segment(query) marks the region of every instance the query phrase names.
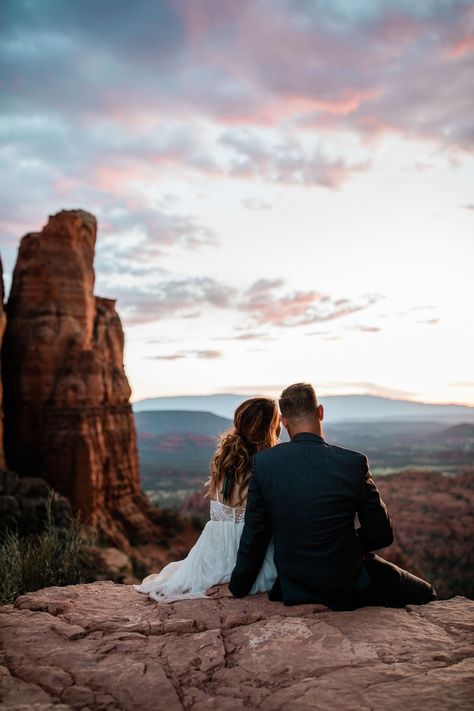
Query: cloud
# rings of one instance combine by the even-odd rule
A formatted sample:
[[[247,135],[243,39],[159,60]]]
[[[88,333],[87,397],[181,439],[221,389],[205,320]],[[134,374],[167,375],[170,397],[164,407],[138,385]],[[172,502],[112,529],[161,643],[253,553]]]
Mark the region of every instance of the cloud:
[[[247,314],[255,324],[260,325],[266,324],[281,327],[294,327],[335,320],[355,313],[368,307],[377,301],[380,297],[371,295],[362,298],[358,301],[345,299],[332,300],[331,296],[313,290],[285,293],[282,289],[284,281],[280,279],[274,280],[266,280],[262,279],[257,281],[248,288],[238,304],[237,308]]]
[[[249,332],[245,332],[239,334],[237,333],[233,335],[219,338],[218,340],[237,340],[241,341],[260,340],[276,340],[271,336],[264,333]]]
[[[242,401],[246,396],[248,398],[257,396],[272,397],[277,398],[285,387],[285,385],[279,384],[265,384],[235,385],[230,385],[220,388],[215,392],[225,394],[233,393],[234,394],[242,395]]]
[[[223,134],[220,139],[220,144],[231,150],[230,175],[236,177],[253,178],[257,177],[272,182],[291,184],[316,185],[337,190],[352,173],[368,170],[371,161],[367,160],[351,164],[341,158],[329,158],[320,147],[309,150],[294,138],[286,138],[273,143],[266,141],[254,132],[245,129],[244,131],[236,131]]]
[[[201,359],[207,359],[212,360],[222,358],[223,356],[222,352],[217,350],[198,350],[194,351],[189,352]]]
[[[322,400],[329,395],[347,394],[349,393],[371,395],[399,399],[408,399],[417,395],[418,393],[399,389],[388,387],[370,382],[346,381],[335,381],[331,382],[313,382],[317,394],[322,393],[321,398]],[[230,385],[221,389],[217,392],[241,394],[244,396],[251,397],[257,394],[270,397],[278,398],[284,388],[286,388],[291,383],[269,384],[264,383],[244,386],[234,386]]]
[[[158,360],[173,361],[183,359],[189,357],[194,357],[205,360],[213,360],[223,358],[223,352],[216,350],[185,350],[174,354],[149,356],[149,358]]]
[[[368,158],[351,164],[341,156],[329,156],[322,147],[308,149],[297,137],[306,131],[319,136],[348,131],[368,141],[389,131],[468,151],[474,149],[471,98],[474,89],[472,68],[474,11],[472,3],[461,0],[439,3],[365,3],[251,0],[189,3],[106,0],[92,7],[55,0],[5,0],[2,6],[3,22],[0,46],[4,59],[2,116],[8,127],[7,145],[29,160],[63,168],[49,180],[80,177],[111,191],[132,176],[151,179],[171,166],[217,174],[228,171],[216,157],[216,129],[227,127],[227,148],[234,151],[230,175],[258,176],[277,181],[337,187],[355,172],[368,169]],[[246,128],[276,128],[278,135],[262,144],[237,132]],[[50,77],[46,91],[43,77]]]
[[[349,9],[349,3],[306,2],[245,2],[234,5],[225,2],[218,12],[215,3],[203,2],[191,9],[185,4],[181,9],[189,45],[193,49],[199,48],[206,67],[215,80],[215,93],[206,97],[207,108],[222,122],[276,125],[280,122],[298,119],[314,127],[336,130],[343,126],[367,138],[389,131],[455,145],[463,149],[472,149],[470,97],[472,93],[472,73],[469,69],[473,51],[472,34],[474,10],[471,3],[463,1],[444,3],[372,3],[351,4],[365,11]],[[216,95],[222,88],[221,78],[224,72],[227,76],[227,92]]]
[[[357,330],[364,332],[371,333],[376,333],[381,331],[381,328],[376,326],[363,325],[360,325],[356,326]]]
[[[276,334],[255,330],[265,326],[270,329],[291,328],[340,319],[366,309],[382,298],[377,295],[364,295],[352,300],[337,298],[313,290],[303,291],[289,291],[283,278],[260,279],[242,289],[207,276],[186,278],[174,278],[163,270],[158,279],[150,279],[150,275],[145,273],[146,280],[125,286],[122,280],[111,283],[106,292],[110,291],[117,300],[120,311],[127,326],[146,323],[175,317],[184,318],[198,318],[203,309],[215,309],[225,311],[229,316],[229,323],[236,330],[229,335],[223,336],[218,340],[274,340]],[[218,357],[219,351],[202,351],[202,357]],[[197,351],[191,351],[195,355],[199,355]]]
[[[160,355],[154,356],[148,356],[148,358],[152,359],[169,361],[173,361],[177,360],[182,359],[186,356],[185,355],[181,353],[177,353],[179,354]]]
[[[252,197],[247,197],[242,200],[242,205],[246,208],[250,210],[269,210],[272,206],[271,204],[258,198]]]
[[[369,382],[351,381],[337,381],[321,383],[320,387],[326,394],[337,394],[337,391],[343,390],[343,394],[347,394],[348,391],[354,394],[369,395],[399,399],[403,399],[410,398],[418,394],[415,392],[393,388]]]
[[[158,285],[145,290],[137,287],[121,287],[113,289],[125,323],[130,326],[170,318],[174,316],[188,316],[190,308],[192,316],[196,316],[195,308],[204,306],[225,309],[231,307],[234,293],[232,287],[221,284],[209,277],[196,277],[187,279],[171,279],[160,281]]]
[[[446,2],[348,3],[343,0],[252,0],[190,3],[106,0],[93,6],[58,0],[3,0],[0,48],[3,58],[0,138],[3,147],[0,159],[0,239],[12,250],[18,237],[63,207],[82,206],[94,212],[103,226],[121,236],[130,231],[141,236],[143,249],[132,254],[136,275],[150,271],[162,250],[210,245],[217,237],[199,217],[151,198],[163,185],[196,179],[251,180],[338,190],[349,179],[371,168],[377,139],[389,133],[433,143],[458,159],[474,150],[471,97],[474,93],[473,44],[474,6],[462,0]],[[249,197],[242,204],[248,210],[270,209],[267,201]],[[114,263],[98,246],[104,271],[113,272]],[[342,150],[348,135],[355,152]],[[129,255],[124,247],[120,271]]]
[[[155,256],[160,256],[163,252],[163,247],[174,246],[178,244],[188,248],[193,248],[204,245],[215,244],[216,240],[216,235],[211,229],[199,223],[194,216],[169,213],[157,208],[138,207],[132,211],[125,209],[111,211],[103,217],[102,231],[107,232],[120,233],[138,230],[144,237],[139,250],[135,249],[135,258],[146,263]]]

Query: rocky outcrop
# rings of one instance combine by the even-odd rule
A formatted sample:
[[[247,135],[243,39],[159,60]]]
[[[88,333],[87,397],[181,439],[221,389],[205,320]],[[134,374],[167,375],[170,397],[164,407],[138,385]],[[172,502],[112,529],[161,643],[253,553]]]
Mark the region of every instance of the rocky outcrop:
[[[59,528],[65,528],[70,524],[72,513],[69,501],[64,497],[52,492],[44,480],[32,477],[21,478],[14,472],[7,470],[0,470],[0,534],[6,529],[17,531],[22,535],[28,535],[37,533],[43,530],[47,519],[47,500],[51,495],[51,514],[55,525]]]
[[[0,258],[0,349],[1,349],[3,337],[6,325],[6,316],[4,308],[4,294],[3,271],[3,266]],[[3,385],[0,377],[0,468],[5,468],[5,462],[3,438]]]
[[[109,541],[129,554],[137,541],[158,541],[167,536],[158,513],[141,493],[135,428],[129,400],[131,392],[123,367],[124,336],[114,300],[93,296],[94,274],[93,263],[97,228],[94,216],[81,210],[67,210],[50,217],[42,232],[28,234],[21,240],[7,307],[7,326],[4,339],[3,364],[6,457],[9,466],[23,476],[42,477],[52,487],[70,500],[75,511],[79,511],[84,522],[96,526]]]
[[[159,606],[129,587],[104,582],[61,588],[51,588],[19,597],[14,605],[0,607],[0,700],[4,709],[34,708],[103,710],[108,709],[226,710],[301,711],[333,709],[411,711],[427,708],[433,711],[470,709],[474,692],[474,602],[461,597],[404,609],[366,608],[351,612],[332,612],[317,604],[292,607],[270,602],[265,594],[242,599],[198,600]]]

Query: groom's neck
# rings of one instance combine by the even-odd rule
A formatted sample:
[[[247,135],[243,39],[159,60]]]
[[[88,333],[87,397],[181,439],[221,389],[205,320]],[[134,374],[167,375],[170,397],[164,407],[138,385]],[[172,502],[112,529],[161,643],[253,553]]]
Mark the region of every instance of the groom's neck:
[[[291,439],[297,435],[301,433],[311,433],[319,436],[323,436],[321,421],[318,419],[307,420],[295,421],[291,423],[288,423],[288,433]]]

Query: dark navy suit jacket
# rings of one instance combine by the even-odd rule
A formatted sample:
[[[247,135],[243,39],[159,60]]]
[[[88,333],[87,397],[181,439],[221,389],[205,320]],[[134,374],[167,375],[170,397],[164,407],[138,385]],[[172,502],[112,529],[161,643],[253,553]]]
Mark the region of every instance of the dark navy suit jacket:
[[[253,459],[253,473],[250,479],[244,526],[235,567],[229,585],[231,593],[238,598],[248,594],[259,572],[270,538],[274,535],[274,558],[278,576],[269,597],[289,605],[305,603],[322,603],[333,609],[351,610],[364,604],[364,596],[371,589],[371,580],[364,564],[364,554],[391,544],[394,538],[391,520],[370,473],[367,457],[361,453],[329,444],[320,436],[309,433],[299,433],[291,442],[283,443],[256,454]],[[354,518],[357,512],[361,528],[356,531]]]

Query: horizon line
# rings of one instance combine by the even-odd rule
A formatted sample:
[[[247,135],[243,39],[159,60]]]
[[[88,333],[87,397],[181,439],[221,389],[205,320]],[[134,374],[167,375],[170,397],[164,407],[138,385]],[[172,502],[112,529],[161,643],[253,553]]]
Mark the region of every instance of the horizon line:
[[[445,401],[439,402],[429,402],[422,400],[408,399],[408,398],[369,393],[344,393],[340,394],[331,394],[319,396],[321,400],[334,397],[368,397],[376,399],[390,400],[396,402],[404,402],[422,405],[443,406],[453,406],[474,409],[474,402],[470,404],[462,402]],[[133,404],[149,400],[171,398],[200,397],[229,396],[240,397],[254,397],[267,394],[251,392],[245,393],[240,393],[229,391],[224,392],[198,393],[188,393],[168,395],[154,395],[141,398],[134,400],[130,398],[130,403]]]

